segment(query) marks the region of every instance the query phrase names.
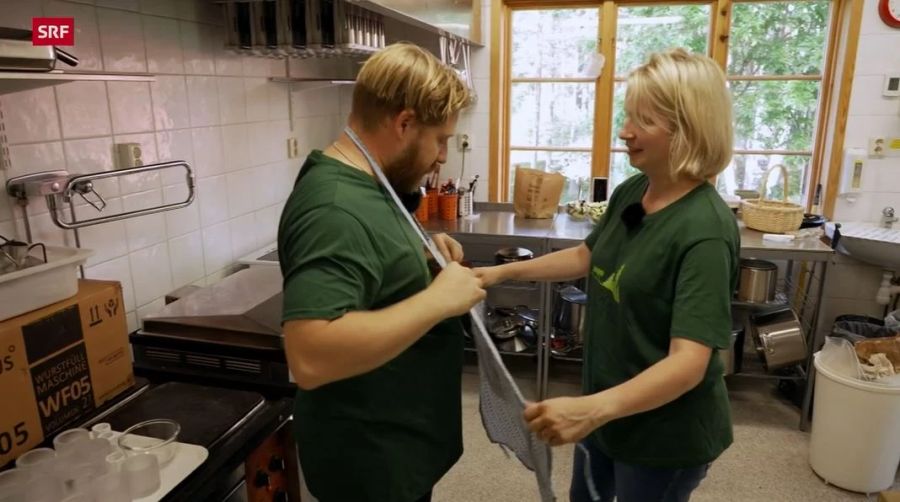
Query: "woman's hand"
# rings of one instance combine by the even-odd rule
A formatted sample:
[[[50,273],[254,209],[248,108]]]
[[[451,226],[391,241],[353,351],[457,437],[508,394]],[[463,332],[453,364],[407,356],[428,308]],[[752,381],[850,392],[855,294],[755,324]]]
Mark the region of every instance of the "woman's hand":
[[[482,287],[486,288],[505,281],[508,280],[504,273],[503,265],[498,265],[500,266],[480,267],[474,268],[475,275],[482,280]]]
[[[575,397],[565,397],[550,399],[540,402],[528,404],[524,412],[524,417],[530,430],[536,433],[537,437],[553,446],[579,442],[593,431],[610,420],[609,416],[605,411],[605,407],[601,393],[589,396]]]
[[[432,236],[432,239],[438,249],[448,263],[453,262],[462,262],[464,255],[462,245],[457,241],[445,233],[441,233]]]

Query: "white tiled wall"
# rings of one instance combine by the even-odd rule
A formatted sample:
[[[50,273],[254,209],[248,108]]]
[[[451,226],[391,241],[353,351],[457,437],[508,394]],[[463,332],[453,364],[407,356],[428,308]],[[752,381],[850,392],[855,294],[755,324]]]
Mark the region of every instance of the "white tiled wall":
[[[9,170],[0,172],[0,184],[10,177],[43,170],[66,168],[71,174],[111,170],[118,167],[114,143],[140,142],[145,162],[185,160],[194,168],[199,183],[196,203],[184,209],[81,229],[82,246],[96,250],[86,267],[86,277],[119,280],[123,284],[130,328],[134,329],[139,318],[162,307],[164,294],[189,283],[207,284],[224,276],[238,257],[274,241],[282,205],[291,188],[302,159],[287,159],[286,139],[293,134],[307,149],[326,145],[343,120],[340,104],[346,96],[341,87],[294,93],[297,128],[290,132],[288,84],[269,82],[268,77],[285,75],[284,63],[267,59],[235,57],[220,49],[223,38],[216,4],[207,0],[105,0],[74,2],[62,1],[0,0],[0,25],[30,29],[32,16],[75,16],[76,46],[70,50],[81,59],[80,70],[150,72],[157,78],[153,83],[81,82],[0,95],[6,133],[10,147]],[[183,200],[187,193],[182,173],[175,170],[98,182],[97,189],[108,202],[105,214]],[[43,199],[32,199],[27,211],[35,239],[58,245],[74,245],[73,233],[53,226]],[[0,234],[25,239],[22,214],[6,196],[0,196]],[[98,215],[93,208],[81,203],[75,211],[80,219]]]
[[[889,27],[880,20],[877,11],[878,0],[865,0],[865,4],[857,54],[844,148],[867,148],[869,137],[886,136],[900,137],[900,98],[890,98],[882,96],[884,75],[900,75],[900,31]],[[893,206],[900,212],[900,157],[878,159],[868,159],[863,175],[863,193],[852,202],[845,198],[838,198],[835,209],[835,220],[877,221],[884,206]]]
[[[900,75],[900,31],[887,27],[879,18],[877,12],[877,0],[865,0],[864,13],[859,40],[844,148],[867,148],[869,138],[875,136],[889,136],[900,137],[900,98],[890,98],[882,96],[883,79],[886,74]],[[883,272],[880,268],[867,265],[837,254],[829,264],[819,325],[819,334],[828,333],[836,315],[849,314],[883,316],[884,307],[877,304],[874,300]],[[852,203],[846,198],[837,198],[834,215],[835,221],[878,221],[883,207],[892,206],[900,212],[900,158],[867,159],[863,175],[863,192],[855,197]]]
[[[185,159],[195,170],[198,197],[192,206],[175,211],[80,229],[81,246],[96,250],[86,267],[86,277],[119,280],[123,285],[130,329],[134,329],[140,317],[160,309],[165,294],[186,284],[209,284],[226,275],[236,259],[275,240],[280,211],[303,159],[287,159],[286,138],[297,137],[302,155],[315,148],[324,148],[341,132],[349,112],[353,87],[349,85],[273,83],[267,77],[286,75],[284,62],[262,58],[235,57],[221,49],[223,37],[217,5],[207,0],[43,0],[0,0],[0,25],[29,29],[34,16],[74,16],[76,45],[70,49],[80,60],[79,70],[153,73],[154,83],[79,82],[2,95],[0,99],[9,146],[9,170],[0,172],[0,183],[13,176],[51,169],[65,169],[74,174],[117,169],[119,165],[114,144],[126,142],[140,143],[145,163]],[[108,202],[105,215],[184,199],[186,191],[180,171],[173,170],[97,182],[97,190]],[[489,48],[472,49],[472,66],[479,101],[459,118],[458,132],[470,134],[474,148],[465,155],[465,178],[480,174],[477,200],[487,200],[488,154]],[[57,245],[75,245],[73,233],[53,226],[43,200],[33,199],[27,209],[34,239]],[[25,239],[23,215],[8,198],[0,196],[0,234]],[[453,140],[441,178],[459,177],[462,160]],[[483,0],[482,39],[490,40],[490,0]],[[96,211],[82,202],[75,210],[80,220],[98,215]],[[292,65],[292,76],[300,76],[311,70],[310,63]],[[312,63],[312,70],[340,68],[341,62]]]

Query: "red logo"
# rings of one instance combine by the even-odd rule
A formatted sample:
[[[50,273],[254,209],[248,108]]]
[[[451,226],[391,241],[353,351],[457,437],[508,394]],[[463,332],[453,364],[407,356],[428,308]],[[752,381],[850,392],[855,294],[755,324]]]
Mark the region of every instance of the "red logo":
[[[32,39],[33,45],[43,45],[74,46],[74,17],[38,17],[32,19]]]

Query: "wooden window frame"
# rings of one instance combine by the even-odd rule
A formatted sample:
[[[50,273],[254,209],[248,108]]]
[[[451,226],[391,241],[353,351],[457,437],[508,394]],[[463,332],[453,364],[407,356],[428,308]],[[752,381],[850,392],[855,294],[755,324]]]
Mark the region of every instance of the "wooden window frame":
[[[727,73],[728,46],[733,0],[569,0],[565,1],[543,0],[491,0],[491,32],[490,49],[491,71],[489,127],[492,132],[489,147],[488,200],[495,202],[506,201],[509,197],[509,132],[509,110],[511,82],[511,26],[513,10],[557,8],[582,8],[591,7],[600,9],[598,41],[599,52],[605,57],[605,69],[615,68],[615,56],[618,8],[624,6],[675,5],[698,4],[711,6],[709,54]],[[825,147],[829,129],[833,130],[834,139],[828,164],[824,212],[829,217],[833,210],[845,131],[853,69],[864,0],[832,0],[830,22],[822,75],[728,76],[731,81],[766,81],[815,80],[821,82],[817,121],[812,151],[738,150],[734,153],[761,153],[791,155],[810,155],[809,187],[805,204],[808,211],[822,203],[816,199],[826,163]],[[599,106],[605,103],[612,103],[616,76],[613,71],[604,70],[596,80],[593,146],[588,148],[564,148],[565,151],[592,152],[591,176],[609,177],[611,153],[625,151],[612,145],[612,106]],[[840,46],[844,46],[843,69],[839,96],[835,104],[832,94],[836,77],[838,54]],[[589,82],[594,79],[539,79],[517,78],[516,82],[533,80],[542,82],[551,80]],[[848,11],[850,17],[845,44],[843,29]],[[827,127],[835,105],[837,109],[833,127]],[[548,151],[545,147],[517,147],[516,150],[530,149]],[[743,0],[748,3],[786,0]]]

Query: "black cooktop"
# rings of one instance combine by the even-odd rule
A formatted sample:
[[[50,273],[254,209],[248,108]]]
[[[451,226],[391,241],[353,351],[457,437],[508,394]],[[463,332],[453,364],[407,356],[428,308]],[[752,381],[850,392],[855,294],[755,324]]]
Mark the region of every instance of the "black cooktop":
[[[182,427],[177,441],[202,446],[208,449],[212,448],[229,431],[238,426],[264,403],[263,396],[255,392],[228,389],[217,387],[210,387],[180,382],[168,382],[149,389],[102,420],[111,424],[113,430],[122,431],[135,424],[149,419],[166,418],[177,421]]]

